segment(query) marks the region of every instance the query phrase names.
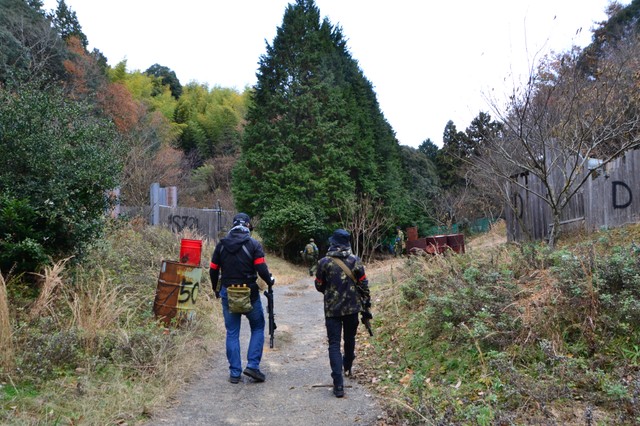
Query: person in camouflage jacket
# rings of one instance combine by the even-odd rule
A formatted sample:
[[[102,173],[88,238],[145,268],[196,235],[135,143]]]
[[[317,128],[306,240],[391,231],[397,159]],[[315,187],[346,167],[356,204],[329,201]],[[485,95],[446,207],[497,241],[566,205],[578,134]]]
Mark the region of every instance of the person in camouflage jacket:
[[[303,258],[303,259],[309,270],[309,275],[312,276],[314,275],[317,267],[318,255],[319,251],[317,246],[315,243],[313,238],[311,238],[308,243],[305,247],[303,251],[300,252]]]
[[[330,246],[326,256],[319,261],[315,280],[315,286],[318,291],[324,294],[324,301],[325,323],[327,331],[329,356],[334,395],[339,398],[344,396],[343,375],[351,375],[351,370],[355,355],[355,338],[359,322],[357,313],[366,311],[371,305],[367,278],[364,267],[360,259],[351,252],[350,235],[345,229],[337,229],[329,239]],[[340,265],[337,259],[341,260],[352,274],[347,274]],[[342,333],[344,344],[344,357],[341,353],[341,337]]]

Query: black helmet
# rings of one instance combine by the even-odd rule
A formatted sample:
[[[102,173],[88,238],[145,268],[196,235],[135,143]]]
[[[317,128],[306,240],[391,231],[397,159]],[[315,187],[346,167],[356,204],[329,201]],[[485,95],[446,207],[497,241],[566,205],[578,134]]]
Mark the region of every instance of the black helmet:
[[[239,213],[234,216],[233,221],[233,226],[244,226],[250,228],[250,216],[245,213]]]

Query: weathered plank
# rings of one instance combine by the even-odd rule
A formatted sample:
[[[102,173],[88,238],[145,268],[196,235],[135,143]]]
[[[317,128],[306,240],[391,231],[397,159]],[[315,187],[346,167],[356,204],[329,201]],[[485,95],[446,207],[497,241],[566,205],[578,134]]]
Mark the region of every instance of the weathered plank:
[[[568,203],[561,213],[561,230],[585,228],[588,232],[603,228],[617,227],[630,223],[640,222],[640,150],[633,150],[609,163],[602,169],[594,170],[581,170],[581,174],[590,174],[585,184]],[[536,191],[542,194],[547,194],[539,178],[526,173],[513,178],[520,184],[530,189],[528,191],[514,184],[508,184],[511,204],[515,204],[515,209],[508,205],[506,211],[507,235],[508,241],[540,240],[548,238],[552,221],[551,209],[545,202],[531,192]],[[565,178],[561,171],[555,170],[550,177],[555,189],[560,188]]]

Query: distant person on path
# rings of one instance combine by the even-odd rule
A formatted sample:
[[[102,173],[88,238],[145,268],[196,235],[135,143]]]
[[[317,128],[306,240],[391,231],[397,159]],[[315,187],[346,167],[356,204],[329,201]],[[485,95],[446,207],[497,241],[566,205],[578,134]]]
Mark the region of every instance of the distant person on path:
[[[363,312],[371,306],[369,289],[364,267],[360,259],[351,252],[350,235],[345,229],[336,229],[329,239],[330,246],[326,256],[319,260],[315,281],[315,288],[324,294],[325,323],[327,331],[329,357],[333,382],[333,392],[336,397],[340,398],[344,396],[343,372],[349,376],[355,356],[355,338],[359,322],[358,313]],[[341,352],[341,340],[342,332],[344,341],[344,356]]]
[[[405,245],[404,237],[404,233],[398,225],[396,228],[396,234],[394,251],[394,255],[397,257],[398,255],[402,256]]]
[[[246,213],[239,213],[233,219],[233,226],[225,238],[222,238],[213,251],[209,273],[216,298],[221,298],[226,331],[226,352],[229,365],[231,383],[239,383],[243,373],[258,382],[265,382],[265,376],[259,368],[263,352],[265,321],[259,288],[256,281],[258,274],[266,283],[275,283],[265,261],[265,255],[261,244],[250,236],[251,229],[250,218]],[[242,315],[246,315],[251,329],[251,335],[247,352],[247,366],[243,372],[239,338]]]
[[[317,245],[315,243],[312,237],[309,242],[301,253],[304,260],[309,269],[309,275],[312,276],[314,275],[317,268],[317,264],[319,252]]]

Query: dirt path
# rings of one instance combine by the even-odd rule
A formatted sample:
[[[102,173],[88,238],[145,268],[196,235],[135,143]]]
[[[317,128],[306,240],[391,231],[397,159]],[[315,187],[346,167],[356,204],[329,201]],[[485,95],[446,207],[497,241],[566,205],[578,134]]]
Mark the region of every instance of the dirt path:
[[[268,379],[263,383],[255,383],[244,375],[240,384],[231,384],[227,381],[229,374],[223,341],[210,359],[206,360],[207,366],[202,375],[178,396],[179,404],[175,407],[157,415],[146,425],[299,425],[304,424],[324,426],[335,425],[375,425],[382,412],[371,392],[353,379],[345,378],[345,398],[339,399],[334,397],[332,391],[323,312],[322,294],[316,291],[311,276],[288,286],[274,286],[277,330],[274,349],[268,349],[268,333],[261,368]],[[243,317],[241,339],[241,345],[245,367],[249,328],[247,320]],[[354,373],[360,368],[356,359]],[[262,301],[266,306],[266,299],[262,295]]]

